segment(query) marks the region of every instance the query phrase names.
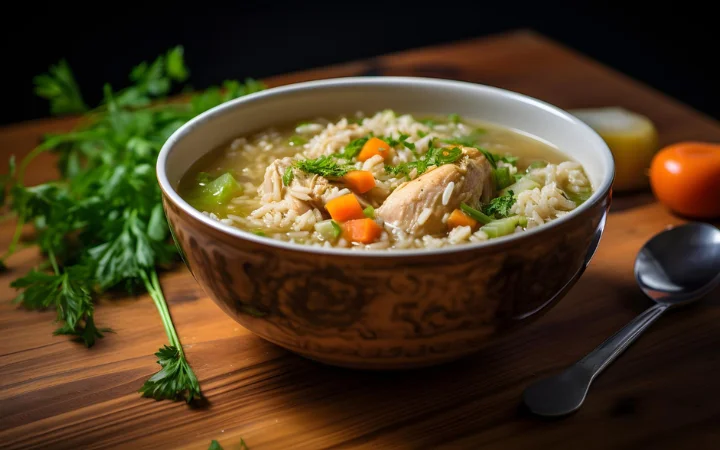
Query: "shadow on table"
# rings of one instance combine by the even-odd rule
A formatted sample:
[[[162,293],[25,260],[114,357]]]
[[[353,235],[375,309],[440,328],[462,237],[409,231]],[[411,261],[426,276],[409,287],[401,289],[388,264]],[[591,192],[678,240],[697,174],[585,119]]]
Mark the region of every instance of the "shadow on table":
[[[575,415],[551,424],[527,414],[521,404],[522,391],[533,381],[559,371],[582,357],[651,304],[634,284],[632,276],[613,280],[589,271],[578,283],[584,287],[574,289],[555,308],[536,322],[496,341],[474,354],[461,360],[431,368],[394,372],[370,372],[331,367],[293,356],[288,364],[302,372],[302,376],[288,376],[286,381],[294,389],[273,401],[302,408],[307,413],[296,417],[295,427],[314,433],[338,436],[345,446],[368,445],[374,440],[382,438],[383,445],[405,445],[415,448],[430,448],[451,442],[485,446],[502,437],[504,446],[522,448],[527,439],[557,439],[569,421],[604,442],[621,442],[621,436],[611,437],[587,426],[589,421],[631,413],[639,423],[646,424],[641,412],[617,406],[627,404],[629,398],[620,384],[605,383],[593,397],[593,402]],[[624,376],[673,362],[658,357],[662,352],[652,343],[670,339],[679,332],[703,333],[710,322],[696,323],[704,311],[718,306],[709,302],[662,318],[640,338],[644,349],[650,349],[643,359],[645,367],[636,363],[644,350],[634,352],[635,365],[615,361],[613,374]],[[626,425],[619,424],[616,431],[621,432]],[[588,292],[597,294],[588,298]]]

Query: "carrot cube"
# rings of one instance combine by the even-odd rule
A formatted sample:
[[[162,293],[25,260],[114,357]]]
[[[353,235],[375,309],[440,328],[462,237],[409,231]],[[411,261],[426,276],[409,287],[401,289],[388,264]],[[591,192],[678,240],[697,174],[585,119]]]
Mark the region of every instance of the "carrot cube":
[[[478,226],[478,222],[472,218],[468,216],[463,212],[459,209],[455,209],[451,214],[447,220],[447,224],[450,229],[461,226],[470,226],[474,230]]]
[[[351,190],[359,194],[362,194],[367,192],[374,188],[376,184],[375,179],[372,173],[368,171],[358,170],[348,172],[344,177],[343,175],[343,180]]]
[[[354,194],[347,194],[328,201],[325,206],[332,219],[339,222],[343,222],[354,219],[359,219],[365,217],[361,206]]]
[[[370,244],[380,238],[383,229],[373,220],[369,218],[365,218],[363,219],[351,220],[343,224],[344,238],[349,241],[365,244]]]
[[[380,139],[376,137],[372,137],[364,144],[358,156],[357,157],[358,161],[364,162],[365,161],[376,155],[382,155],[384,160],[389,153],[390,147],[387,143]]]

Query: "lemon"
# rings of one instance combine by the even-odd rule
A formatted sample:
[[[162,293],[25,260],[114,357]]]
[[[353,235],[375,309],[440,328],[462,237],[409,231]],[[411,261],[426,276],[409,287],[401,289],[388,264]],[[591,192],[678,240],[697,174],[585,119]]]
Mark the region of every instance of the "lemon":
[[[654,155],[659,150],[658,136],[656,128],[652,121],[647,116],[618,107],[576,109],[568,111],[592,128],[604,139],[614,156],[616,174],[613,189],[618,192],[643,189],[649,186],[649,179],[647,173]]]

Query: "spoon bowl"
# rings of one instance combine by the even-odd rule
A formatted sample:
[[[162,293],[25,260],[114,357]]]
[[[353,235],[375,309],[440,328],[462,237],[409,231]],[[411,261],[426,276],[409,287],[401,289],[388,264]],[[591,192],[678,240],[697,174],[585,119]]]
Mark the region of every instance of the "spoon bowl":
[[[693,222],[685,225],[669,229],[657,235],[647,242],[638,254],[634,270],[637,282],[643,292],[655,302],[672,306],[689,303],[699,299],[714,289],[720,282],[720,230],[710,224]]]
[[[567,415],[579,409],[583,404],[592,381],[633,342],[663,313],[669,308],[688,304],[700,299],[720,284],[720,229],[706,223],[689,223],[665,230],[648,241],[637,255],[634,271],[636,279],[642,291],[657,303],[641,314],[585,357],[560,374],[539,381],[527,388],[523,394],[523,401],[530,411],[540,416],[555,417]]]

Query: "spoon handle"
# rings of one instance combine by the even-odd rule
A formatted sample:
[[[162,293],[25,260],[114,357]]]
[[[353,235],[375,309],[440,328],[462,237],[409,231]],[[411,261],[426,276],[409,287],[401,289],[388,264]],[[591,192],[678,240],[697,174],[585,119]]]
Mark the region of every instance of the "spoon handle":
[[[632,343],[636,340],[639,335],[657,319],[668,307],[668,305],[656,304],[646,310],[638,316],[582,359],[576,364],[589,372],[591,380],[613,361]]]

